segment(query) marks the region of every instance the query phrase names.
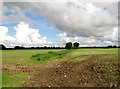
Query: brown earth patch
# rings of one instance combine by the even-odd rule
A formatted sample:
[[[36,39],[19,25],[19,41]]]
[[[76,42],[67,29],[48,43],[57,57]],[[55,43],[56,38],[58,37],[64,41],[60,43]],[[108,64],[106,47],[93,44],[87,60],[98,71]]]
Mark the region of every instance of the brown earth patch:
[[[3,64],[2,69],[3,74],[4,72],[10,74],[14,74],[24,72],[30,73],[34,71],[34,70],[38,68],[38,66],[32,67],[25,66],[17,65],[4,65]]]
[[[103,55],[96,55],[90,56],[87,60],[79,62],[73,63],[75,62],[63,61],[58,63],[54,63],[50,65],[40,66],[35,69],[34,70],[34,74],[32,78],[31,78],[22,85],[25,87],[117,87],[118,83],[118,79],[113,78],[108,76],[102,68],[104,66],[95,63],[95,61],[103,60],[104,61],[103,59],[99,58],[100,56],[104,57],[109,55],[107,54]],[[112,72],[113,77],[114,76],[118,75],[117,74],[116,70]],[[110,66],[112,67],[116,69],[117,69],[117,65],[115,64],[114,66]],[[68,60],[70,60],[69,58]]]

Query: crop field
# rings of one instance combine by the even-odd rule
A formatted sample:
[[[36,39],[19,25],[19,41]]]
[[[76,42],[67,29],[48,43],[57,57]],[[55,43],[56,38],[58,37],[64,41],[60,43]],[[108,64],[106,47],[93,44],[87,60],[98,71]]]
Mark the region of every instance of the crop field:
[[[103,48],[105,49],[99,48],[82,48],[80,49],[76,49],[68,50],[64,49],[54,50],[9,50],[3,50],[2,53],[2,87],[119,87],[119,83],[118,82],[120,78],[119,73],[120,73],[120,69],[118,67],[118,48]]]

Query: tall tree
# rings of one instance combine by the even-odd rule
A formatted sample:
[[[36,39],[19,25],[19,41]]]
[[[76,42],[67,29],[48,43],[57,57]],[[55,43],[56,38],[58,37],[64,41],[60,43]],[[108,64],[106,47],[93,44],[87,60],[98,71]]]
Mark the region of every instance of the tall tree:
[[[68,49],[72,49],[72,42],[68,42],[68,44],[67,42],[65,48]]]
[[[1,44],[0,45],[0,50],[2,50],[6,49],[5,45]]]
[[[74,48],[78,48],[79,47],[79,43],[77,42],[76,42],[72,45],[74,45]]]

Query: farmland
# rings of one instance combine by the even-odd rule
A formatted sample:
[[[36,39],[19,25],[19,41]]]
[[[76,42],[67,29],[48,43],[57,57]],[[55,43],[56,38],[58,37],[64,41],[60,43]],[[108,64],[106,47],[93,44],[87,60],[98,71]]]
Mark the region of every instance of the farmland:
[[[103,49],[101,48],[88,48],[90,49],[85,48],[83,49],[76,49],[70,50],[68,51],[64,49],[54,50],[3,50],[2,53],[2,68],[3,72],[2,77],[2,86],[5,87],[117,87],[118,85],[118,78],[119,80],[118,72],[120,71],[118,68],[118,48]]]

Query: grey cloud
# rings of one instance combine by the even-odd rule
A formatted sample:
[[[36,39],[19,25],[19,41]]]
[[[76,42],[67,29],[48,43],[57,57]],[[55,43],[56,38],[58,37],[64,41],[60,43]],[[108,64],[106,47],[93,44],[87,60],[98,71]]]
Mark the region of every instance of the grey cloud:
[[[3,13],[2,17],[2,21],[5,22],[17,22],[24,21],[28,23],[32,22],[31,21],[31,19],[27,17],[26,17],[24,13],[26,9],[24,8],[28,8],[25,6],[28,6],[24,3],[26,2],[18,2],[20,3],[16,2],[4,2],[3,4],[2,13],[3,11],[2,15]],[[6,12],[9,13],[10,12],[11,13],[9,17],[8,15],[7,17]],[[23,5],[23,9],[22,7]]]
[[[45,16],[49,22],[54,24],[58,29],[69,33],[73,32],[75,35],[86,36],[96,36],[98,33],[98,36],[101,36],[106,35],[106,32],[110,31],[115,27],[117,26],[117,18],[111,15],[111,13],[100,8],[100,11],[96,12],[95,11],[93,15],[89,15],[88,12],[90,10],[85,11],[84,8],[87,8],[83,6],[85,5],[81,5],[80,4],[81,8],[76,7],[74,4],[71,4],[71,6],[69,6],[65,3],[66,4],[62,3],[53,3],[55,4],[51,3],[47,3],[41,2],[43,3],[39,3],[39,8],[38,6],[39,11],[44,15],[42,16]],[[68,17],[66,20],[65,17],[67,14],[68,16]],[[95,9],[98,7],[93,7],[93,9]]]
[[[80,44],[80,46],[101,46],[114,45],[118,45],[118,43],[117,42],[105,41],[100,39],[96,39],[93,37],[79,37],[81,36],[77,37],[79,36],[73,37],[69,37],[66,33],[62,33],[58,35],[59,38],[60,36],[60,38],[64,43],[65,44],[67,42],[74,42],[72,43],[77,42],[81,43]]]
[[[96,38],[97,39],[113,41],[110,36],[104,37],[104,36],[108,35],[114,31],[114,28],[116,28],[118,24],[118,17],[117,19],[118,14],[117,9],[118,9],[117,2],[96,2],[90,3],[82,2],[81,4],[81,0],[71,0],[70,2],[67,0],[65,1],[67,2],[56,2],[58,1],[50,2],[21,2],[23,3],[18,2],[14,2],[8,3],[7,1],[4,5],[5,7],[9,7],[10,8],[15,6],[20,8],[20,12],[22,13],[26,12],[24,11],[29,11],[34,15],[43,15],[48,22],[48,24],[52,24],[58,29],[62,32],[64,32],[68,33],[69,36],[75,36],[88,37],[92,36]],[[25,16],[22,14],[21,13],[19,17],[26,19],[24,18],[26,18],[29,19],[27,17],[23,17]],[[16,19],[18,18],[14,18],[12,19]]]
[[[2,21],[2,3],[0,1],[0,21]]]

